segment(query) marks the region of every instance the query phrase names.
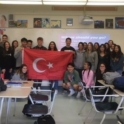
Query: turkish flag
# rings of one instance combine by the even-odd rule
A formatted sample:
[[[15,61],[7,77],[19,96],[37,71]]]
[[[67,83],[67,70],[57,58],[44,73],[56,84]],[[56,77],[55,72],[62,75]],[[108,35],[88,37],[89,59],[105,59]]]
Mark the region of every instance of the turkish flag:
[[[39,79],[56,80],[63,80],[64,72],[66,71],[67,65],[68,63],[72,62],[73,57],[73,53],[71,52],[66,52],[52,51],[40,50],[28,49],[24,49],[23,59],[23,63],[27,65],[28,69],[28,78],[31,79]]]

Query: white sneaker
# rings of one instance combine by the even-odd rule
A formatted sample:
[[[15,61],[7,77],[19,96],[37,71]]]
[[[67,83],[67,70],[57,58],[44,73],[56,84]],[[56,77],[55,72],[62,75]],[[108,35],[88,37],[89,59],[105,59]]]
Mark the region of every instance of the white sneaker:
[[[78,92],[77,96],[76,97],[76,98],[80,98],[81,94],[81,92]]]
[[[68,96],[70,97],[71,96],[76,92],[72,89],[70,89],[70,92]]]

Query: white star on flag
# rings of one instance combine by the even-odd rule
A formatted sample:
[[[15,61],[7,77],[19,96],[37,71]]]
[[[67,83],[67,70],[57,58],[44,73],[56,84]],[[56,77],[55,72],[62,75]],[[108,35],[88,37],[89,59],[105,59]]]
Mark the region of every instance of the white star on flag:
[[[50,63],[50,61],[47,65],[49,69],[52,68],[53,68],[53,63]]]

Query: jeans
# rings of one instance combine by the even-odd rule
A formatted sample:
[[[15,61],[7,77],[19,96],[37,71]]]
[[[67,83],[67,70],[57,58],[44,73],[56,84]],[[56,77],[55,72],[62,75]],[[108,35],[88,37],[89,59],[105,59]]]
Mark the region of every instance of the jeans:
[[[54,83],[54,87],[57,91],[58,89],[58,80],[50,80],[50,84],[51,82],[50,86],[52,89],[52,83]]]

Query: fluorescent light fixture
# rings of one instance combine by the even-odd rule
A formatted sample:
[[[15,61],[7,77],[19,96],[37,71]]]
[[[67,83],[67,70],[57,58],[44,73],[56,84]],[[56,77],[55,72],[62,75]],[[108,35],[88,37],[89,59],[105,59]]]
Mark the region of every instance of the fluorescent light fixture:
[[[123,5],[124,5],[124,0],[88,0],[87,6],[88,5],[102,5],[109,6],[113,5],[115,6],[118,5],[116,6],[121,5],[119,6]]]
[[[48,5],[85,5],[87,0],[43,0],[43,4]]]
[[[26,1],[28,0],[24,1],[0,1],[0,4],[26,4],[31,5],[29,4],[34,5],[41,5],[42,3],[43,2],[39,2],[33,1],[35,2],[31,1]]]
[[[110,2],[88,2],[87,5],[92,5],[96,6],[94,5],[107,6],[119,6],[124,5],[124,1],[123,3],[120,3],[116,2],[118,3],[112,2],[108,3]]]
[[[43,2],[44,5],[85,5],[87,3],[83,2]]]

